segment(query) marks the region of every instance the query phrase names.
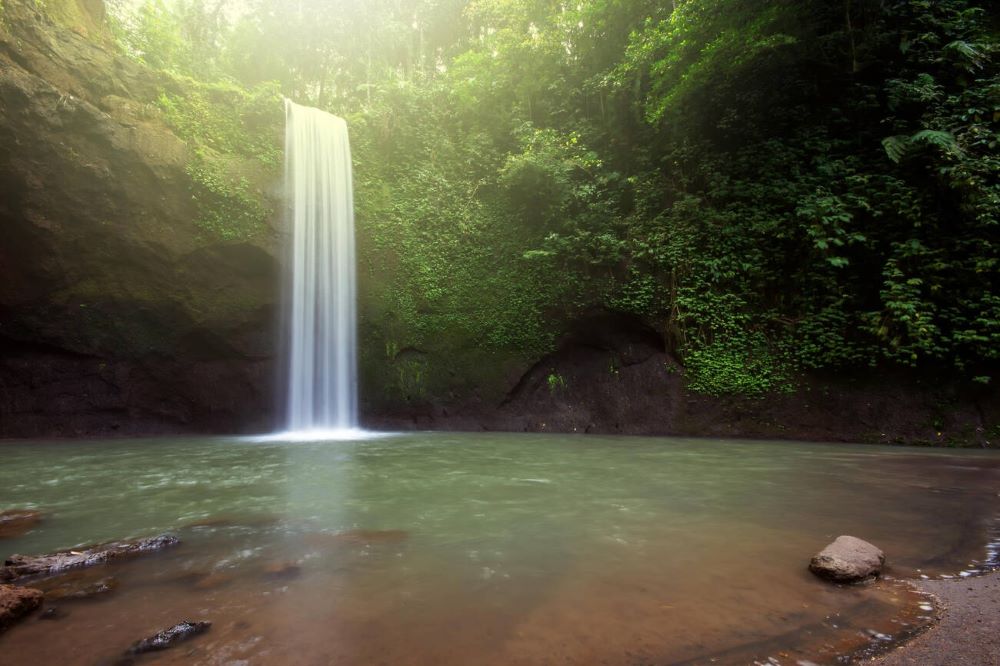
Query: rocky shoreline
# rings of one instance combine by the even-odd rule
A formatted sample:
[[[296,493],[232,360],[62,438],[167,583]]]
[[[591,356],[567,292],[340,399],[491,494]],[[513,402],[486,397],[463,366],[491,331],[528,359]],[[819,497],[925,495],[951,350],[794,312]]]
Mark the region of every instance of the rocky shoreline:
[[[837,663],[871,663],[883,666],[996,666],[1000,663],[1000,572],[995,565],[995,552],[991,549],[990,563],[973,575],[963,571],[963,577],[901,581],[921,594],[936,599],[934,620],[926,626],[914,625],[909,633],[903,632],[892,637],[875,634],[872,644],[860,651],[839,656]],[[0,631],[40,611],[39,619],[58,619],[61,615],[59,606],[49,606],[45,603],[63,599],[88,598],[114,589],[117,584],[113,578],[101,578],[97,583],[114,583],[108,590],[96,590],[91,578],[104,576],[102,565],[112,561],[152,553],[177,544],[179,539],[169,534],[156,537],[115,542],[75,550],[30,557],[11,555],[0,569],[0,579],[16,584],[0,584]],[[867,582],[878,576],[885,559],[884,554],[874,546],[853,537],[841,536],[812,559],[810,569],[819,577],[839,585]],[[212,622],[186,620],[134,643],[115,664],[131,664],[142,653],[167,649],[207,631]],[[356,530],[335,535],[337,541],[350,542],[405,538],[407,533],[399,531],[376,532]],[[282,578],[298,575],[298,565],[279,563],[264,569],[264,576]],[[78,570],[95,569],[95,574],[79,576]],[[61,597],[64,587],[72,593]],[[929,603],[920,609],[932,611]],[[51,581],[61,584],[52,589]]]
[[[937,620],[928,630],[904,642],[888,653],[869,661],[880,666],[997,666],[1000,662],[1000,570],[965,578],[912,581],[915,588],[936,598],[939,608]]]

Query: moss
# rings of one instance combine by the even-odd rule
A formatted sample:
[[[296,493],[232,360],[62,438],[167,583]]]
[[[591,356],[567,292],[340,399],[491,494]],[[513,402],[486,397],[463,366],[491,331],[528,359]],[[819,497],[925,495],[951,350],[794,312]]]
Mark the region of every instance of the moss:
[[[80,0],[26,0],[26,3],[32,6],[55,24],[68,28],[93,39],[102,39],[110,37],[107,28],[103,21],[103,17],[96,17],[81,4]],[[2,2],[0,3],[0,14],[3,10]]]
[[[176,83],[185,90],[183,94],[160,93],[157,104],[166,122],[192,149],[192,158],[185,169],[191,180],[192,198],[196,201],[199,213],[196,224],[211,236],[225,240],[249,240],[266,231],[268,219],[274,214],[275,205],[265,194],[266,183],[277,179],[282,157],[280,138],[283,119],[281,112],[281,98],[274,86],[264,85],[249,91],[227,84],[207,84],[176,77]]]

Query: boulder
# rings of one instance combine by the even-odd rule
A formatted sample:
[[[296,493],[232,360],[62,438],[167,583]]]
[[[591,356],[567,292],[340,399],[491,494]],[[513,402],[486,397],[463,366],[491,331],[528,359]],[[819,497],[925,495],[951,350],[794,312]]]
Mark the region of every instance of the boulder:
[[[0,539],[18,537],[28,532],[36,526],[42,519],[43,515],[41,512],[32,510],[10,510],[6,511],[0,511]]]
[[[878,576],[881,572],[885,559],[884,552],[872,544],[856,537],[843,535],[839,537],[811,559],[809,566],[810,571],[822,578],[836,583],[854,583]]]
[[[39,590],[8,585],[0,585],[0,631],[15,623],[41,606],[43,599],[43,593]]]
[[[42,577],[57,574],[68,570],[92,566],[161,550],[179,543],[179,539],[172,535],[165,534],[149,538],[116,542],[87,547],[80,550],[70,550],[37,556],[11,555],[0,569],[0,581],[12,581],[29,577]]]

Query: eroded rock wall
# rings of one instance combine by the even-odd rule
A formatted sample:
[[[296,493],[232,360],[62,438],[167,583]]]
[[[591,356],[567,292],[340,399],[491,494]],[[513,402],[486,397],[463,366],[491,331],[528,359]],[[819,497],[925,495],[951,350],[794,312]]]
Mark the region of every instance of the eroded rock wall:
[[[57,3],[43,11],[29,1],[4,2],[0,42],[0,280],[0,436],[74,435],[107,432],[237,431],[263,428],[271,412],[277,264],[272,237],[255,242],[227,243],[209,238],[194,225],[196,215],[187,174],[188,147],[165,125],[153,102],[162,90],[176,89],[177,83],[118,54],[101,30],[100,2]]]

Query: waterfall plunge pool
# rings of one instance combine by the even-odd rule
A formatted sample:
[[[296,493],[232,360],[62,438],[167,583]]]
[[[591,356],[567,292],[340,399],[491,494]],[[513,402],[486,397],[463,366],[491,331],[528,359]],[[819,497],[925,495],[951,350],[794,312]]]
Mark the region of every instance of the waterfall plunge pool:
[[[895,578],[961,574],[983,564],[999,525],[1000,457],[993,451],[947,451],[841,445],[555,435],[424,433],[359,440],[295,442],[232,438],[0,443],[0,509],[34,507],[49,514],[39,528],[16,539],[0,540],[1,555],[42,553],[88,543],[168,532],[180,536],[181,545],[157,554],[73,573],[78,581],[115,579],[114,591],[87,599],[49,602],[62,612],[57,621],[26,620],[0,636],[4,664],[112,663],[134,641],[183,620],[212,620],[211,631],[176,648],[138,659],[141,664],[229,665],[410,664],[665,664],[830,663],[914,631],[931,619],[928,603]],[[837,587],[814,578],[805,568],[810,557],[839,534],[853,534],[878,544],[888,555],[887,579],[858,587]]]

